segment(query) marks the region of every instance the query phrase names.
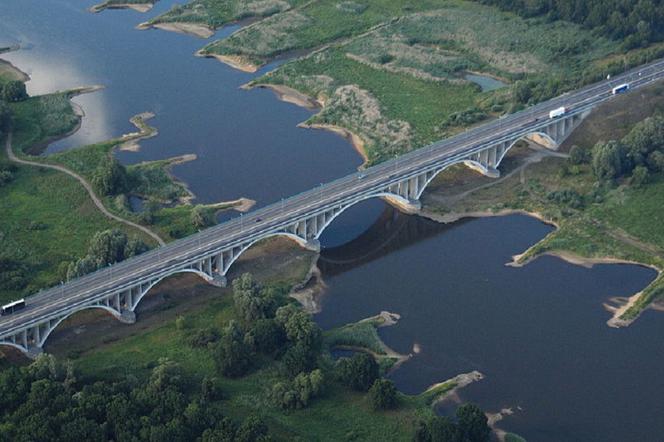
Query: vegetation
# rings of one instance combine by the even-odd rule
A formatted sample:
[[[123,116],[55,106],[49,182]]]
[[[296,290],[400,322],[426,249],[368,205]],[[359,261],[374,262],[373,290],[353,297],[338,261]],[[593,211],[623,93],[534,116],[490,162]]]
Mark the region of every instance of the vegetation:
[[[236,278],[232,296],[219,296],[219,289],[206,287],[212,296],[195,309],[164,323],[165,310],[156,311],[152,326],[149,321],[123,338],[103,341],[90,345],[87,351],[74,353],[68,343],[63,350],[76,359],[70,372],[75,374],[66,402],[52,401],[62,405],[61,413],[53,413],[51,420],[75,416],[93,420],[113,440],[125,440],[116,433],[121,428],[105,410],[120,403],[140,420],[132,425],[135,440],[145,440],[157,434],[165,434],[168,440],[201,435],[200,426],[190,427],[196,421],[212,429],[202,440],[216,440],[209,433],[223,430],[231,421],[237,432],[249,415],[255,417],[265,424],[260,426],[275,440],[338,440],[347,438],[393,440],[412,440],[419,421],[435,416],[428,397],[409,396],[396,392],[393,402],[389,381],[374,390],[380,392],[380,402],[395,407],[388,410],[374,409],[373,393],[357,392],[339,382],[336,368],[327,352],[319,348],[312,369],[297,373],[290,369],[287,361],[289,349],[316,341],[317,327],[300,308],[288,303],[285,295],[294,281],[285,286],[262,285],[249,276]],[[235,347],[242,347],[250,362],[244,374],[222,372],[223,367],[217,364],[219,347],[224,345],[224,336],[234,336]],[[0,428],[13,422],[15,409],[26,409],[32,395],[9,388],[0,389],[4,398],[15,398],[17,405],[2,408],[7,414],[0,413]],[[277,345],[258,348],[258,323],[276,326],[282,337]],[[82,404],[79,396],[95,391],[99,403],[93,416],[67,408],[69,403]],[[143,402],[144,391],[161,384],[160,405]],[[58,425],[48,425],[51,438],[66,437]],[[205,416],[213,415],[215,420],[189,419],[196,408]],[[128,403],[116,400],[119,385],[123,385]],[[247,303],[247,297],[270,298],[275,302]],[[35,382],[31,379],[20,387],[30,391]],[[191,288],[181,299],[191,305]],[[454,385],[446,385],[437,394],[446,394]],[[98,340],[92,328],[88,339]],[[7,371],[0,371],[0,377],[9,376]]]
[[[305,2],[301,0],[250,0],[246,1],[236,0],[194,0],[184,5],[175,5],[169,11],[150,20],[149,24],[168,23],[189,23],[202,24],[211,28],[215,29],[239,20],[267,17],[287,10]]]
[[[99,232],[92,237],[86,256],[70,263],[67,269],[67,279],[70,280],[75,278],[92,272],[106,266],[114,264],[142,253],[148,249],[147,245],[137,238],[133,238],[129,239],[125,233],[117,229]]]
[[[419,442],[432,442],[436,441],[449,442],[481,442],[488,441],[491,431],[487,423],[487,418],[483,412],[475,405],[471,404],[465,404],[456,409],[456,422],[447,417],[435,417],[420,423],[415,436],[415,440]]]
[[[664,3],[660,0],[646,0],[635,2],[620,0],[603,1],[597,0],[586,1],[564,0],[547,1],[543,0],[479,0],[483,3],[497,5],[505,9],[527,17],[540,16],[546,15],[549,20],[561,19],[577,23],[613,39],[621,40],[626,48],[643,47],[652,42],[662,41],[664,37],[664,15],[661,10]]]

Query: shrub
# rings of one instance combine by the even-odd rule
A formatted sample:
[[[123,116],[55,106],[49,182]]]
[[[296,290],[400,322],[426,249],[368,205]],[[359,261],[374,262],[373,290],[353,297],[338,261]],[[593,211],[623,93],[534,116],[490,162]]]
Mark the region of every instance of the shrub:
[[[353,389],[359,391],[367,391],[379,377],[379,367],[373,357],[365,353],[356,353],[350,358],[340,358],[336,364],[336,371],[339,381]]]
[[[397,403],[397,392],[393,382],[391,380],[383,379],[377,379],[369,390],[369,395],[372,406],[374,410],[383,410],[396,408]]]

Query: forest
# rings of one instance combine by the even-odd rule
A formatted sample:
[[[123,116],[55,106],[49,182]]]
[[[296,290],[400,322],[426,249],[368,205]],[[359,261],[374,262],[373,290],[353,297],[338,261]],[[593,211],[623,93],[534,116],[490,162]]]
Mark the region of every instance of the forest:
[[[661,0],[641,0],[637,1],[627,0],[480,0],[482,4],[494,5],[513,12],[525,17],[532,17],[545,16],[552,21],[560,19],[570,21],[596,31],[602,35],[615,40],[622,40],[626,50],[646,46],[650,43],[663,41],[664,37],[664,13]]]

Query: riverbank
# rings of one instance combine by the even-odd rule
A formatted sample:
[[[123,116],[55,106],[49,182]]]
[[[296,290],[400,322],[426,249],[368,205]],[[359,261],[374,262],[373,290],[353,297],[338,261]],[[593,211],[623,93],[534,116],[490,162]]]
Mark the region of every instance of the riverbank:
[[[181,22],[177,23],[159,23],[143,22],[136,26],[136,29],[142,30],[157,29],[189,35],[203,39],[207,39],[214,35],[215,31],[209,27],[202,24]]]
[[[107,0],[99,4],[95,5],[89,8],[89,12],[98,13],[108,9],[131,9],[138,12],[143,13],[150,11],[154,7],[154,3],[159,0]]]

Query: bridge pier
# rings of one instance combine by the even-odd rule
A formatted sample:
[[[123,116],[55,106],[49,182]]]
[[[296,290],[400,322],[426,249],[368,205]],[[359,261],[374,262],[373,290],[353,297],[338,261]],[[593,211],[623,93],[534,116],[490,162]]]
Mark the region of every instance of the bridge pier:
[[[422,207],[420,201],[416,199],[410,199],[398,198],[389,196],[385,196],[384,199],[389,203],[394,206],[401,211],[407,214],[416,214],[420,212]]]
[[[303,248],[306,250],[314,252],[319,253],[321,249],[321,245],[319,240],[317,239],[311,239],[309,240],[303,244]]]
[[[123,310],[118,320],[121,322],[125,324],[134,324],[136,321],[136,315],[134,311],[128,310]]]
[[[227,287],[228,283],[227,277],[223,275],[219,274],[217,274],[213,276],[213,278],[208,282],[212,285],[216,287],[220,287],[223,288]]]
[[[39,347],[35,346],[30,348],[29,348],[26,354],[28,358],[33,360],[37,359],[40,355],[44,353],[43,347]]]

